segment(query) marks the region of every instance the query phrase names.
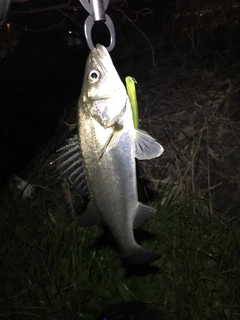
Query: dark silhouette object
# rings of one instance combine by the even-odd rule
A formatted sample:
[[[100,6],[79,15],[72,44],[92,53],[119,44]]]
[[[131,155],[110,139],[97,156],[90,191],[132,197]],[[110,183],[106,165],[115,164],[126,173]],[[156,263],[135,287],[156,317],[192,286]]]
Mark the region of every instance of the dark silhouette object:
[[[155,274],[159,272],[159,267],[150,264],[144,265],[138,265],[137,268],[135,264],[127,266],[125,265],[123,260],[122,267],[124,267],[126,272],[126,276],[139,276],[144,277],[147,275],[151,274]],[[99,249],[104,247],[109,246],[118,252],[118,248],[117,244],[112,235],[107,227],[103,226],[102,225],[103,232],[101,236],[97,239],[95,244],[93,245],[95,246]],[[140,229],[136,229],[135,231],[134,229],[134,236],[136,240],[139,244],[141,244],[143,240],[152,239],[154,238],[154,235],[149,232],[145,230]]]
[[[0,3],[0,28],[1,26],[4,22],[7,16],[8,11],[10,3],[10,0],[1,0]]]
[[[147,304],[140,301],[131,301],[127,302],[120,302],[113,304],[108,307],[98,316],[96,320],[164,320],[164,318],[160,311],[150,305]]]

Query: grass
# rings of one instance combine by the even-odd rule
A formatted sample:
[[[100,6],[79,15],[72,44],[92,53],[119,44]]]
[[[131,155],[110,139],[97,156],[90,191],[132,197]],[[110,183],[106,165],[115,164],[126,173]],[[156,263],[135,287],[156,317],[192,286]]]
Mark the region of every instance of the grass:
[[[126,45],[118,47],[117,54],[125,59],[132,49],[132,61],[136,61],[136,78],[140,79],[140,104],[147,107],[139,110],[143,128],[163,144],[165,151],[160,160],[155,159],[150,166],[145,166],[144,173],[157,182],[175,181],[173,186],[167,184],[156,202],[157,212],[155,216],[147,220],[141,228],[153,235],[140,239],[143,246],[161,253],[161,257],[149,271],[141,275],[137,272],[128,275],[120,265],[120,260],[109,239],[103,241],[100,227],[80,228],[72,217],[70,205],[65,202],[69,191],[66,185],[64,195],[57,180],[43,163],[50,162],[49,156],[58,148],[52,145],[52,151],[38,158],[38,165],[31,174],[35,177],[31,183],[44,187],[37,187],[33,199],[25,199],[6,188],[0,195],[0,319],[39,319],[52,320],[71,319],[94,320],[104,308],[117,301],[142,301],[152,304],[161,310],[167,320],[240,320],[240,251],[239,218],[233,217],[229,210],[223,210],[224,214],[216,213],[217,199],[233,197],[239,186],[238,161],[233,165],[229,156],[239,142],[239,118],[237,114],[240,105],[231,106],[230,100],[239,90],[238,60],[239,49],[213,53],[215,70],[207,69],[209,48],[204,49],[205,37],[199,38],[199,47],[189,44],[191,50],[187,57],[185,50],[189,35],[183,26],[175,31],[175,37],[161,44],[161,36],[154,45],[157,66],[142,68],[135,57],[152,57],[147,50],[152,49],[152,45],[135,38],[126,24]],[[225,184],[225,180],[233,183],[233,189],[218,194],[218,187]],[[129,62],[130,74],[135,77],[133,64]],[[217,36],[211,35],[210,39],[218,40]],[[225,37],[223,42],[227,42],[232,37]],[[170,34],[165,33],[163,40]],[[229,88],[224,87],[228,81]]]
[[[154,271],[143,276],[137,275],[128,276],[120,265],[117,253],[109,244],[98,246],[98,240],[101,235],[101,229],[97,227],[81,229],[69,214],[69,209],[57,194],[39,188],[32,200],[22,198],[6,190],[1,195],[1,253],[0,319],[46,319],[50,320],[61,319],[94,319],[106,306],[118,301],[140,300],[154,304],[165,314],[166,319],[240,319],[240,237],[236,219],[225,221],[210,215],[208,209],[190,196],[176,204],[165,196],[157,204],[157,214],[143,225],[143,229],[147,230],[154,236],[141,244],[162,254],[160,260],[155,264]]]

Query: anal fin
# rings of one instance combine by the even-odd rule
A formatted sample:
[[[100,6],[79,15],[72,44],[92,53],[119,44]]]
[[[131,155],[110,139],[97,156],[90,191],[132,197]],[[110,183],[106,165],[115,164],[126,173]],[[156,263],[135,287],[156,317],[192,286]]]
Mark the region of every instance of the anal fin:
[[[156,211],[154,208],[144,205],[143,204],[139,202],[138,205],[136,212],[136,215],[133,224],[133,228],[135,229],[139,227],[143,221],[144,221],[148,218],[154,215]]]

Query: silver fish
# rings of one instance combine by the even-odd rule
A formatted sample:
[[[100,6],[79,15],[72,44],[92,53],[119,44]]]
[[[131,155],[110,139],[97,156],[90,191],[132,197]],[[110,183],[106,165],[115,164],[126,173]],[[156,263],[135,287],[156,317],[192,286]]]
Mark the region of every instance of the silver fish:
[[[124,265],[143,265],[148,264],[158,259],[161,255],[141,247],[135,240],[132,228],[137,228],[145,219],[155,214],[155,209],[138,202],[136,171],[136,159],[150,159],[160,156],[163,151],[162,146],[153,138],[142,130],[135,130],[132,115],[131,107],[125,87],[120,78],[105,47],[98,44],[89,54],[86,65],[83,85],[78,104],[78,135],[79,145],[76,137],[69,141],[70,147],[64,147],[61,155],[58,159],[58,163],[64,162],[62,175],[73,180],[79,190],[87,191],[90,200],[86,210],[79,217],[80,226],[87,226],[98,224],[107,226],[118,244]],[[72,166],[72,171],[67,168],[68,164]],[[80,149],[76,151],[80,145]]]

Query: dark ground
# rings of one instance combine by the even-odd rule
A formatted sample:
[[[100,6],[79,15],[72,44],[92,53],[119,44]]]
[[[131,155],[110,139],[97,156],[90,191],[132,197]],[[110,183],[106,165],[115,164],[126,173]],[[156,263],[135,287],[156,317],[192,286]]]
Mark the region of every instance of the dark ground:
[[[164,147],[165,151],[161,158],[141,165],[140,170],[155,191],[170,187],[170,202],[162,197],[159,230],[160,237],[167,230],[173,216],[167,205],[178,208],[180,217],[159,241],[163,247],[158,279],[153,274],[152,283],[147,278],[147,286],[140,286],[135,278],[128,277],[130,285],[137,284],[133,291],[139,294],[141,300],[154,301],[153,287],[156,286],[156,296],[164,287],[166,294],[158,302],[168,317],[173,320],[176,311],[181,310],[183,319],[221,319],[239,319],[238,299],[239,295],[238,266],[239,237],[235,233],[236,245],[231,245],[231,232],[228,223],[221,233],[209,225],[217,225],[211,217],[205,220],[201,218],[205,213],[203,205],[207,207],[206,211],[218,215],[239,215],[240,205],[239,183],[240,161],[239,155],[240,141],[240,98],[239,87],[240,47],[239,43],[240,29],[238,24],[227,22],[217,25],[218,21],[214,13],[210,22],[184,16],[179,20],[174,20],[166,8],[158,8],[155,1],[138,1],[139,8],[112,9],[112,18],[116,27],[117,43],[112,55],[114,63],[123,80],[126,75],[136,77],[139,103],[140,125],[159,141]],[[66,228],[60,212],[59,219],[55,227],[49,219],[57,216],[61,198],[52,202],[48,199],[55,195],[52,171],[47,171],[52,154],[44,154],[45,171],[36,169],[43,158],[41,151],[46,149],[54,152],[56,148],[51,139],[62,124],[64,112],[67,108],[65,119],[74,121],[77,101],[81,88],[81,83],[88,50],[83,38],[83,44],[71,49],[63,40],[63,30],[38,32],[25,32],[15,52],[0,61],[0,121],[1,147],[0,158],[1,184],[5,183],[10,175],[15,174],[26,177],[26,171],[34,172],[42,187],[33,200],[29,200],[31,210],[20,200],[22,208],[18,211],[18,200],[11,196],[5,214],[11,221],[0,225],[6,232],[2,249],[11,263],[5,262],[5,282],[1,289],[8,294],[3,297],[11,307],[30,305],[25,299],[24,290],[30,286],[29,296],[36,300],[33,305],[45,308],[55,320],[54,303],[57,311],[56,316],[61,315],[65,305],[71,310],[68,303],[73,301],[78,306],[80,300],[89,299],[84,290],[79,296],[75,291],[65,294],[65,287],[79,278],[69,279],[62,258],[63,252],[71,256],[66,261],[73,261],[71,249],[81,237],[63,245],[56,231],[59,227],[66,237],[72,235],[72,228]],[[51,259],[47,256],[46,270],[56,266],[56,279],[59,271],[59,297],[55,292],[43,271],[41,256],[43,252],[54,251],[58,244],[60,253]],[[195,197],[202,203],[200,207],[190,204],[189,213],[181,201],[187,195]],[[115,255],[111,260],[106,260],[103,275],[113,271],[112,279],[117,279],[115,271],[120,269],[118,265],[110,271],[109,265],[116,263]],[[147,5],[154,9],[152,14],[140,15],[135,22],[136,13]],[[42,296],[31,284],[29,273],[34,280],[39,279],[36,288],[44,288]],[[109,285],[100,273],[99,279],[110,289],[117,287],[114,281]],[[79,260],[88,263],[91,251],[88,246],[84,258]],[[223,305],[219,305],[218,293],[224,293]],[[87,287],[86,274],[80,273],[80,278]],[[50,300],[43,307],[42,298],[45,294]],[[192,259],[190,264],[182,263],[188,255]],[[34,253],[42,253],[37,258],[33,269]],[[197,309],[192,314],[189,310],[194,303]],[[89,306],[90,310],[100,300],[96,299]],[[194,235],[202,237],[194,244]],[[112,302],[112,292],[105,304]],[[49,233],[42,232],[45,226],[50,229]],[[221,281],[213,280],[215,275],[221,277]],[[41,192],[45,195],[38,203]],[[169,263],[169,257],[173,257],[173,264]],[[44,311],[37,312],[39,319]],[[29,169],[26,165],[34,159]],[[46,186],[53,184],[50,192]],[[228,264],[221,264],[225,257]],[[208,310],[215,311],[215,318]],[[36,23],[35,16],[30,27]],[[220,239],[216,246],[214,238]],[[233,282],[237,285],[232,292]],[[201,261],[207,261],[201,268]],[[213,268],[219,261],[219,268]],[[220,226],[225,225],[220,218]],[[46,284],[41,282],[45,276]],[[9,289],[10,282],[15,285]],[[111,255],[111,249],[105,256]],[[126,286],[126,295],[130,292]],[[66,281],[61,279],[66,274]],[[179,308],[172,309],[179,303]],[[33,228],[34,218],[37,222]],[[142,305],[143,312],[147,306]],[[55,276],[52,270],[50,277]],[[16,243],[11,239],[16,237]],[[170,272],[164,273],[165,268]],[[37,27],[41,26],[38,20]]]

